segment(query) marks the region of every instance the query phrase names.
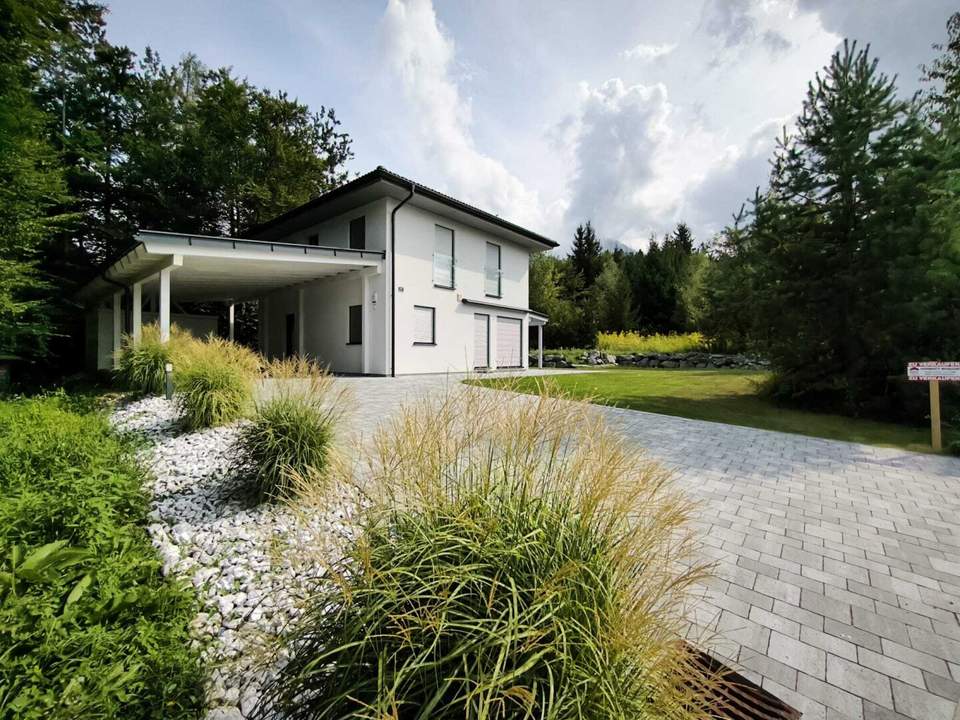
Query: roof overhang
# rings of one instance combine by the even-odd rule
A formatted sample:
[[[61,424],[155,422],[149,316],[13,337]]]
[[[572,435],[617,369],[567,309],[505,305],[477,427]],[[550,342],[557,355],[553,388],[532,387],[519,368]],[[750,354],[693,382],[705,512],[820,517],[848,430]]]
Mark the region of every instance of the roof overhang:
[[[548,250],[558,246],[556,242],[511,222],[396,174],[382,167],[378,168],[281,215],[253,229],[251,236],[263,240],[279,240],[289,234],[384,197],[403,199],[414,189],[409,204],[449,217],[462,223],[535,250]]]
[[[479,307],[486,309],[492,309],[502,311],[518,313],[527,315],[531,325],[545,325],[548,321],[548,316],[530,309],[503,305],[502,304],[485,301],[466,298],[462,298],[461,302],[467,305]]]
[[[158,282],[157,274],[164,268],[175,268],[171,282],[173,298],[178,302],[207,301],[239,301],[254,298],[277,289],[310,281],[366,270],[376,272],[382,269],[384,252],[313,246],[233,238],[150,231],[143,231],[137,234],[137,243],[120,257],[104,267],[101,273],[78,291],[77,298],[90,304],[139,282],[148,294]]]

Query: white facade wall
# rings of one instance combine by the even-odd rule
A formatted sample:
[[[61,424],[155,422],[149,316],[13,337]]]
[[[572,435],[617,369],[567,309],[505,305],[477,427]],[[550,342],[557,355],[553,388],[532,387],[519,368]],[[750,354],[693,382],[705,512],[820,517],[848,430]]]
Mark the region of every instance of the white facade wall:
[[[382,272],[357,271],[277,291],[264,297],[261,306],[261,349],[270,358],[282,356],[286,347],[285,334],[287,313],[295,313],[299,324],[303,316],[303,353],[317,359],[335,372],[382,375],[389,374],[389,313],[389,276],[386,270],[387,261]],[[306,243],[310,235],[317,234],[319,246],[349,248],[349,221],[365,216],[365,249],[383,251],[387,249],[388,217],[386,199],[381,199],[321,223],[307,227],[283,238],[284,242]],[[363,305],[363,344],[347,345],[350,305]],[[298,351],[298,337],[294,343],[294,351]],[[302,289],[302,310],[299,293]]]
[[[396,374],[457,372],[470,371],[474,368],[474,313],[489,314],[491,319],[490,356],[496,359],[496,319],[499,315],[522,320],[521,341],[522,345],[521,361],[525,367],[527,360],[527,319],[525,313],[471,305],[461,302],[464,298],[524,309],[528,306],[529,249],[408,204],[400,209],[396,217],[396,304]],[[433,281],[433,262],[435,228],[438,224],[454,231],[455,276],[453,289],[435,287]],[[501,267],[503,272],[500,298],[486,297],[484,268],[487,241],[501,245]],[[414,345],[414,309],[417,305],[435,308],[436,345]],[[391,209],[399,201],[389,200]]]

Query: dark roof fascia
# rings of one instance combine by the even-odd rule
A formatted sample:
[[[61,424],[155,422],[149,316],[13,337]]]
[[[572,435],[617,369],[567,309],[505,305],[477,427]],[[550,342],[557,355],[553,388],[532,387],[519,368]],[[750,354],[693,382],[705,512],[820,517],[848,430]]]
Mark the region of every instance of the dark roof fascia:
[[[435,201],[524,237],[549,248],[557,247],[558,243],[506,220],[456,199],[450,196],[419,184],[379,166],[374,170],[359,177],[314,199],[252,229],[249,235],[254,238],[258,235],[303,213],[380,181],[388,182],[406,191],[415,186],[417,195]]]
[[[508,306],[500,304],[466,298],[460,300],[465,304],[489,308],[494,308],[500,310],[516,312],[528,314],[543,318],[548,319],[547,315],[531,310],[533,309]]]

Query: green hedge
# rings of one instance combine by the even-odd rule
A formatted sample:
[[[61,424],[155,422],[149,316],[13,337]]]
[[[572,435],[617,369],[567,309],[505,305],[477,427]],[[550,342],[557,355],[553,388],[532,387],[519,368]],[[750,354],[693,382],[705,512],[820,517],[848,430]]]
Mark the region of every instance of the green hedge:
[[[142,490],[143,472],[134,461],[131,444],[112,433],[103,414],[84,402],[61,395],[0,402],[0,718],[198,718],[202,704],[202,681],[198,654],[190,649],[188,625],[196,610],[192,594],[162,578],[158,559],[145,530],[148,501]]]

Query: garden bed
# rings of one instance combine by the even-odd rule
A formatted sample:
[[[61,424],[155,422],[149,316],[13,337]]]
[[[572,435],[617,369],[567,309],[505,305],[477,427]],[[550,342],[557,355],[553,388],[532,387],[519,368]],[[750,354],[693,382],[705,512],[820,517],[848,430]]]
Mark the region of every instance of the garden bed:
[[[164,572],[191,584],[199,596],[201,608],[192,625],[192,633],[210,672],[206,687],[208,719],[242,718],[251,714],[260,697],[260,687],[272,671],[267,662],[275,641],[301,612],[301,602],[311,581],[323,571],[302,561],[297,547],[305,541],[326,536],[334,547],[350,534],[351,497],[307,518],[300,518],[285,504],[257,503],[255,494],[237,471],[235,460],[239,424],[192,432],[178,430],[175,406],[161,397],[133,401],[113,412],[112,420],[117,428],[138,432],[148,440],[141,457],[155,475],[150,485],[151,503],[149,533],[163,561]]]

